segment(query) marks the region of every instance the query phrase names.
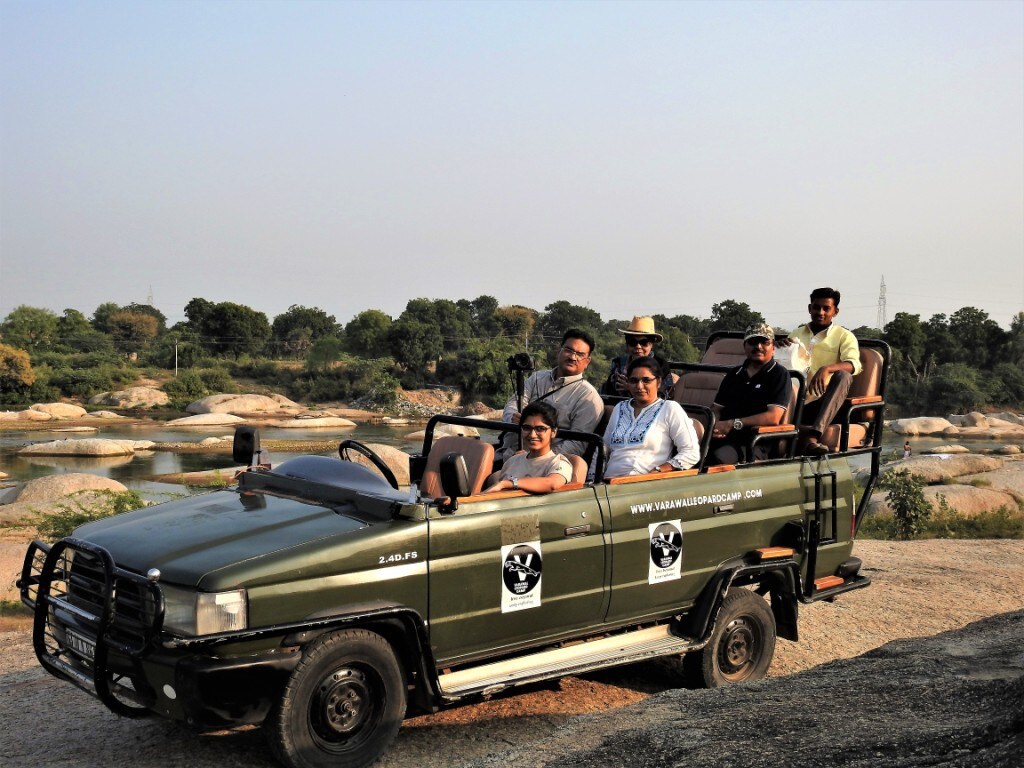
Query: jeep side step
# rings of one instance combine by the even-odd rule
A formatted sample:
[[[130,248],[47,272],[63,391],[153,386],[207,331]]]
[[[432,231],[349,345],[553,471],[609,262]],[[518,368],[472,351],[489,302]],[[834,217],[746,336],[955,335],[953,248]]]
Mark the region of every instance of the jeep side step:
[[[643,629],[485,664],[439,675],[438,680],[442,694],[447,699],[494,693],[506,688],[556,677],[579,674],[597,669],[673,654],[680,654],[697,648],[700,644],[692,639],[673,634],[669,625],[665,624]]]

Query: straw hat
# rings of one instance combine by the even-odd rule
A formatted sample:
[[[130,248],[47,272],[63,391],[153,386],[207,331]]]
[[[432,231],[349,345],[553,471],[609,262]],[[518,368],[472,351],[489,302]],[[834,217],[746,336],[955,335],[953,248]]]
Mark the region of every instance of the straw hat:
[[[627,329],[618,329],[618,332],[627,335],[646,336],[652,338],[655,342],[659,342],[663,340],[663,336],[655,331],[655,327],[653,318],[649,316],[634,316]]]

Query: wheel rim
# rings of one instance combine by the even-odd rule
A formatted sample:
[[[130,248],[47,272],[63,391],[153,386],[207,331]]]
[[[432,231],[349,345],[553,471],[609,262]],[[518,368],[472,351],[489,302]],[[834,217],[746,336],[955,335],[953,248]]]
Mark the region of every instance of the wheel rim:
[[[310,727],[314,739],[323,750],[336,753],[347,752],[357,748],[367,740],[378,722],[385,703],[384,687],[380,680],[372,671],[350,666],[335,669],[321,680],[310,706]]]
[[[745,616],[735,619],[726,626],[718,648],[718,664],[723,677],[732,682],[744,680],[752,673],[761,653],[762,641],[758,625]]]

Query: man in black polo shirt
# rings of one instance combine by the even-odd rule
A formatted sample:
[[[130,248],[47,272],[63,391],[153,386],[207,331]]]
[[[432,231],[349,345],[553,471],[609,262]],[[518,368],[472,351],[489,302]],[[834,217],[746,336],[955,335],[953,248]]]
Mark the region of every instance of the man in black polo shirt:
[[[748,327],[744,335],[744,349],[747,359],[743,364],[727,374],[722,381],[713,404],[717,420],[713,433],[710,451],[712,464],[735,464],[738,460],[750,461],[754,457],[746,456],[744,444],[749,440],[744,428],[756,426],[772,426],[782,423],[791,394],[790,378],[787,369],[774,360],[774,330],[764,323]]]

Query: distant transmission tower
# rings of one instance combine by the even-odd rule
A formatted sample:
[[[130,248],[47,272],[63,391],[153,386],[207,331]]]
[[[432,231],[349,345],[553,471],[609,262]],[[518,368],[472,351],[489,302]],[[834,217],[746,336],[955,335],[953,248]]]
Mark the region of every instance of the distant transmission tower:
[[[879,330],[884,330],[887,323],[886,294],[886,288],[884,275],[882,275],[879,293],[877,313],[876,326]]]
[[[149,291],[147,295],[147,303],[149,306],[153,306],[153,301],[154,301],[152,289],[152,285],[149,286]],[[884,289],[884,278],[883,280],[883,291]]]

